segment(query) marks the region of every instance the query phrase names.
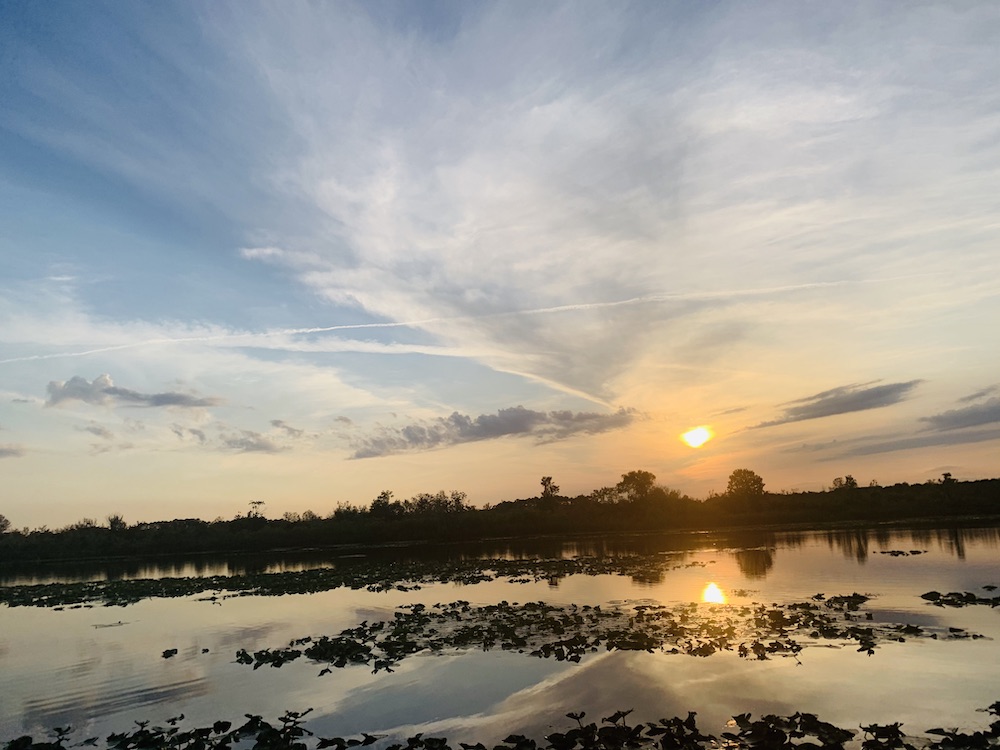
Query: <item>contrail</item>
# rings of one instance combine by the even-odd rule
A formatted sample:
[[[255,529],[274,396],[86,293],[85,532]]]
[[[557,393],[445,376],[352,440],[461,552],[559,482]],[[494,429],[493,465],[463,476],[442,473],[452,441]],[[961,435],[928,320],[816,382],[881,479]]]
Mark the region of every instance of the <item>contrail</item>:
[[[80,351],[30,355],[0,360],[0,364],[85,356],[107,352],[125,350],[156,345],[186,343],[198,343],[246,338],[253,339],[270,337],[360,329],[379,328],[411,327],[446,319],[440,318],[408,322],[395,322],[350,324],[322,327],[287,329],[273,331],[251,332],[235,332],[212,335],[180,337],[165,337],[96,348]]]
[[[880,279],[818,282],[753,289],[646,295],[620,300],[579,303],[476,315],[444,316],[408,321],[344,324],[318,327],[296,328],[256,332],[234,332],[212,335],[159,338],[70,352],[29,355],[0,360],[0,365],[21,362],[88,356],[103,353],[160,345],[263,338],[370,329],[413,328],[431,324],[494,319],[532,315],[544,315],[676,301],[708,300],[760,296],[813,289],[820,289],[855,284],[877,283],[930,275],[926,274],[911,274]]]

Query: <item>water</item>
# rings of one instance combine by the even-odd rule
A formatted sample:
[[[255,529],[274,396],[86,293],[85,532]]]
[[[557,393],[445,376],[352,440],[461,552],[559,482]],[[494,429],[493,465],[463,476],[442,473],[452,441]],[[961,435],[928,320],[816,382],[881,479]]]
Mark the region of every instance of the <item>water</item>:
[[[164,721],[183,712],[187,723],[206,725],[218,719],[241,720],[247,712],[274,719],[285,710],[314,709],[306,726],[318,734],[347,736],[365,731],[403,737],[422,732],[463,742],[494,742],[515,731],[535,736],[569,727],[566,712],[585,710],[591,720],[631,707],[640,722],[697,711],[702,729],[717,734],[731,715],[747,711],[787,714],[805,710],[846,728],[873,722],[904,721],[904,730],[917,734],[932,726],[979,728],[989,724],[987,715],[975,711],[1000,699],[1000,608],[939,608],[919,597],[928,590],[988,593],[982,586],[1000,584],[1000,528],[637,536],[602,539],[382,551],[374,558],[401,562],[430,558],[440,562],[486,558],[526,559],[633,554],[659,554],[660,568],[635,575],[577,575],[517,584],[502,579],[472,584],[436,583],[417,590],[376,592],[343,588],[311,594],[237,597],[208,602],[201,596],[144,600],[128,607],[0,608],[0,742],[27,733],[40,737],[54,726],[73,725],[76,740],[131,728],[136,720]],[[977,640],[910,639],[880,644],[872,657],[851,646],[819,640],[794,658],[740,659],[735,652],[718,652],[706,658],[639,651],[601,651],[574,663],[496,650],[468,650],[418,654],[397,664],[392,673],[355,665],[318,677],[322,665],[301,659],[280,668],[253,668],[235,663],[236,650],[279,647],[306,635],[334,634],[365,621],[390,620],[400,605],[468,600],[472,605],[540,601],[561,605],[611,605],[644,601],[672,605],[700,601],[711,582],[734,604],[807,602],[816,594],[870,593],[866,609],[877,622],[907,623],[926,628],[963,628],[989,637]],[[312,554],[279,558],[232,559],[108,570],[52,569],[6,575],[5,586],[49,581],[270,572],[370,565],[370,558]],[[161,658],[166,649],[178,649],[175,657]],[[892,556],[889,550],[923,553]]]

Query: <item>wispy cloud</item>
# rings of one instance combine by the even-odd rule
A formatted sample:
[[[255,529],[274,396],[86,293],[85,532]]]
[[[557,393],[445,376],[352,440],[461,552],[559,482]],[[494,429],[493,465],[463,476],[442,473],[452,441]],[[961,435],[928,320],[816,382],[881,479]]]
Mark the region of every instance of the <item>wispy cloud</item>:
[[[12,444],[6,444],[4,445],[0,445],[0,458],[15,458],[25,456],[25,451],[21,446]]]
[[[207,437],[205,431],[201,429],[188,427],[177,424],[171,424],[170,429],[180,440],[185,441],[190,438],[194,438],[198,444],[205,444]]]
[[[289,64],[287,31],[262,36],[245,20],[238,24],[257,41],[256,62],[272,83],[276,110],[294,112],[303,153],[279,175],[323,215],[322,240],[274,231],[241,257],[286,268],[324,301],[392,321],[411,321],[449,346],[468,346],[488,365],[613,402],[613,383],[650,352],[651,341],[675,341],[680,329],[696,341],[704,313],[721,310],[751,338],[768,299],[807,295],[846,316],[863,314],[864,287],[914,277],[890,254],[866,252],[873,236],[913,234],[913,227],[900,219],[922,196],[880,189],[905,163],[934,168],[913,144],[940,135],[916,124],[907,109],[921,105],[910,75],[895,64],[900,53],[923,71],[932,64],[914,58],[900,38],[869,61],[871,75],[861,79],[842,65],[841,45],[858,43],[819,19],[796,19],[794,44],[776,42],[769,21],[736,11],[705,18],[686,32],[702,35],[713,64],[677,67],[652,56],[633,55],[635,37],[650,51],[692,43],[665,14],[654,24],[627,9],[603,7],[589,23],[570,23],[556,42],[536,36],[518,15],[497,7],[483,14],[471,12],[445,50],[420,34],[407,38],[407,55],[392,54],[392,34],[357,18],[343,45],[300,39],[293,59],[323,61],[306,73]],[[329,98],[316,70],[369,70],[363,92],[354,81]],[[752,55],[718,42],[716,22],[728,27],[745,22]],[[361,103],[373,96],[391,106],[355,109],[347,127],[338,101],[346,96]],[[336,39],[343,33],[319,13],[303,10],[296,23],[323,28]],[[451,96],[414,98],[409,87],[415,80]],[[913,140],[884,139],[887,124],[906,129]],[[939,268],[938,248],[920,244],[916,251]],[[541,9],[531,13],[539,28],[551,28],[553,17]],[[511,60],[507,46],[514,38],[531,56]],[[863,160],[845,146],[857,140],[872,145]],[[767,245],[768,261],[749,262],[750,249]],[[919,11],[904,19],[886,10],[896,20],[933,23]],[[899,294],[897,309],[910,308],[910,299]],[[679,352],[689,362],[703,352]],[[963,143],[978,139],[963,130]]]
[[[958,403],[967,403],[979,400],[988,396],[996,392],[1000,386],[992,385],[958,399]]]
[[[85,426],[78,428],[81,430],[106,440],[110,440],[114,439],[114,435],[112,431],[101,425],[93,422]]]
[[[782,405],[787,407],[781,416],[773,420],[763,422],[753,426],[757,428],[768,427],[848,413],[885,407],[901,402],[922,380],[875,385],[868,383],[847,385],[824,391],[808,397],[788,402]]]
[[[302,437],[305,433],[304,429],[295,428],[288,424],[284,420],[274,419],[269,423],[275,428],[283,431],[288,436],[292,438],[297,438]]]
[[[261,433],[249,430],[241,430],[236,434],[222,434],[221,443],[225,449],[241,453],[266,453],[275,454],[281,452],[286,449],[276,443],[272,439]]]
[[[378,434],[357,440],[354,458],[367,458],[411,451],[426,450],[446,446],[510,436],[531,436],[541,443],[564,439],[577,434],[594,434],[628,426],[638,417],[635,411],[623,409],[607,414],[564,411],[539,412],[518,406],[498,410],[497,414],[483,414],[474,418],[454,411],[450,416],[413,423],[399,428],[383,428]]]
[[[992,398],[985,402],[958,409],[949,410],[939,414],[920,418],[921,421],[929,424],[931,429],[939,431],[954,430],[1000,422],[1000,398]],[[989,389],[984,394],[993,391]]]
[[[862,457],[874,454],[895,452],[941,446],[943,447],[984,442],[1000,439],[1000,428],[977,431],[963,430],[928,433],[912,436],[902,436],[879,440],[852,441],[851,445],[844,450],[821,458],[820,461],[832,461],[847,458]]]
[[[713,416],[725,416],[739,413],[747,411],[749,407],[745,406],[739,406],[722,410],[714,413]]]
[[[51,381],[47,387],[48,397],[46,406],[54,406],[67,401],[78,401],[95,405],[117,404],[144,407],[169,407],[192,408],[216,406],[223,402],[218,398],[205,398],[177,392],[166,392],[146,394],[114,385],[110,375],[102,374],[90,381],[80,376],[75,376],[67,381]]]
[[[979,325],[1000,312],[995,199],[1000,153],[995,135],[1000,48],[982,35],[1000,16],[991,4],[831,4],[820,13],[789,14],[780,4],[594,4],[581,14],[559,4],[452,3],[444,14],[420,5],[345,4],[253,3],[251,13],[220,2],[161,14],[144,4],[117,4],[95,21],[84,5],[65,4],[39,28],[0,24],[13,74],[0,80],[0,128],[17,136],[0,142],[1,198],[24,220],[4,229],[18,253],[0,288],[0,418],[31,454],[134,439],[136,462],[159,450],[198,464],[208,451],[270,453],[294,449],[302,466],[327,466],[332,454],[383,455],[511,435],[521,447],[575,433],[591,410],[594,431],[613,424],[622,403],[677,419],[676,430],[712,419],[761,427],[800,422],[796,429],[758,430],[742,461],[753,462],[793,440],[826,448],[802,453],[797,473],[849,443],[873,416],[907,416],[923,388],[895,378],[933,372],[940,404],[893,424],[926,442],[993,427],[990,403],[1000,392],[973,373],[997,370],[999,354]],[[595,469],[571,451],[553,450],[549,459],[583,475]],[[107,408],[145,420],[141,433],[96,413]],[[607,460],[626,455],[635,441],[606,435]],[[91,416],[108,426],[116,440],[76,432]],[[93,24],[114,24],[120,45],[105,50]],[[359,485],[378,468],[355,461],[344,480]],[[56,212],[64,219],[40,236],[33,218]],[[499,494],[496,468],[469,480]],[[232,462],[218,460],[205,476],[221,483]],[[736,442],[719,439],[712,450],[721,465]],[[800,389],[775,393],[777,371]],[[786,404],[786,399],[837,384],[850,384]],[[522,404],[523,413],[493,412],[501,404]],[[878,434],[864,442],[885,445],[896,436]],[[672,463],[680,446],[655,454]],[[321,472],[303,470],[303,487]],[[143,467],[160,472],[162,455]]]

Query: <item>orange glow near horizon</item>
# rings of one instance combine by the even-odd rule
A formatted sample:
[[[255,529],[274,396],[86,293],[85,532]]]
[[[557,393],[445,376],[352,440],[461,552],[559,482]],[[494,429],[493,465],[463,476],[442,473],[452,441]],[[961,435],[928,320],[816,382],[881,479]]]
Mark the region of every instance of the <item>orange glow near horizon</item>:
[[[712,431],[706,426],[699,426],[681,435],[681,439],[689,446],[693,448],[697,448],[703,445],[713,437]]]
[[[706,603],[721,604],[726,604],[726,598],[724,594],[717,584],[711,581],[705,588],[702,593],[702,602]]]

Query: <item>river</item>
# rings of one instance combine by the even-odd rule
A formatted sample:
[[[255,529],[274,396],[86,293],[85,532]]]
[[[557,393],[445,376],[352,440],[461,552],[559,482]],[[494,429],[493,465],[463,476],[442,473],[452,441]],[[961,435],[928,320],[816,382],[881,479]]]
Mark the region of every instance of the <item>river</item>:
[[[239,722],[247,712],[274,719],[284,711],[313,709],[305,726],[320,735],[350,736],[363,731],[404,738],[419,732],[461,742],[496,742],[513,731],[536,737],[569,727],[568,711],[586,711],[589,720],[632,708],[637,722],[697,712],[702,730],[718,734],[732,714],[811,712],[842,727],[902,721],[906,732],[919,733],[933,726],[981,728],[990,720],[980,709],[1000,699],[1000,609],[985,605],[941,607],[920,596],[927,592],[971,592],[987,600],[1000,580],[1000,527],[938,529],[879,529],[794,532],[699,533],[398,549],[348,557],[331,553],[35,570],[4,574],[0,586],[9,587],[65,581],[137,580],[180,577],[251,576],[336,569],[349,573],[376,564],[405,572],[410,564],[476,567],[477,559],[523,561],[526,571],[542,561],[639,557],[648,564],[619,570],[600,568],[538,576],[498,574],[382,590],[344,586],[301,594],[259,595],[208,590],[178,597],[144,598],[130,605],[0,606],[0,741],[71,725],[75,742],[183,714],[188,724],[207,725],[220,718]],[[881,638],[870,655],[851,639],[796,636],[801,652],[742,659],[735,647],[698,657],[669,650],[589,650],[578,660],[531,657],[530,652],[477,647],[427,649],[373,672],[372,663],[335,668],[321,675],[324,665],[303,657],[277,668],[237,663],[237,652],[284,647],[294,640],[396,619],[401,607],[467,602],[467,621],[482,607],[544,602],[562,613],[572,605],[634,615],[636,605],[688,612],[704,621],[728,616],[753,604],[786,607],[808,603],[832,620],[857,620],[859,627],[908,627],[922,637]],[[856,592],[870,597],[856,612],[823,607],[832,597]]]

